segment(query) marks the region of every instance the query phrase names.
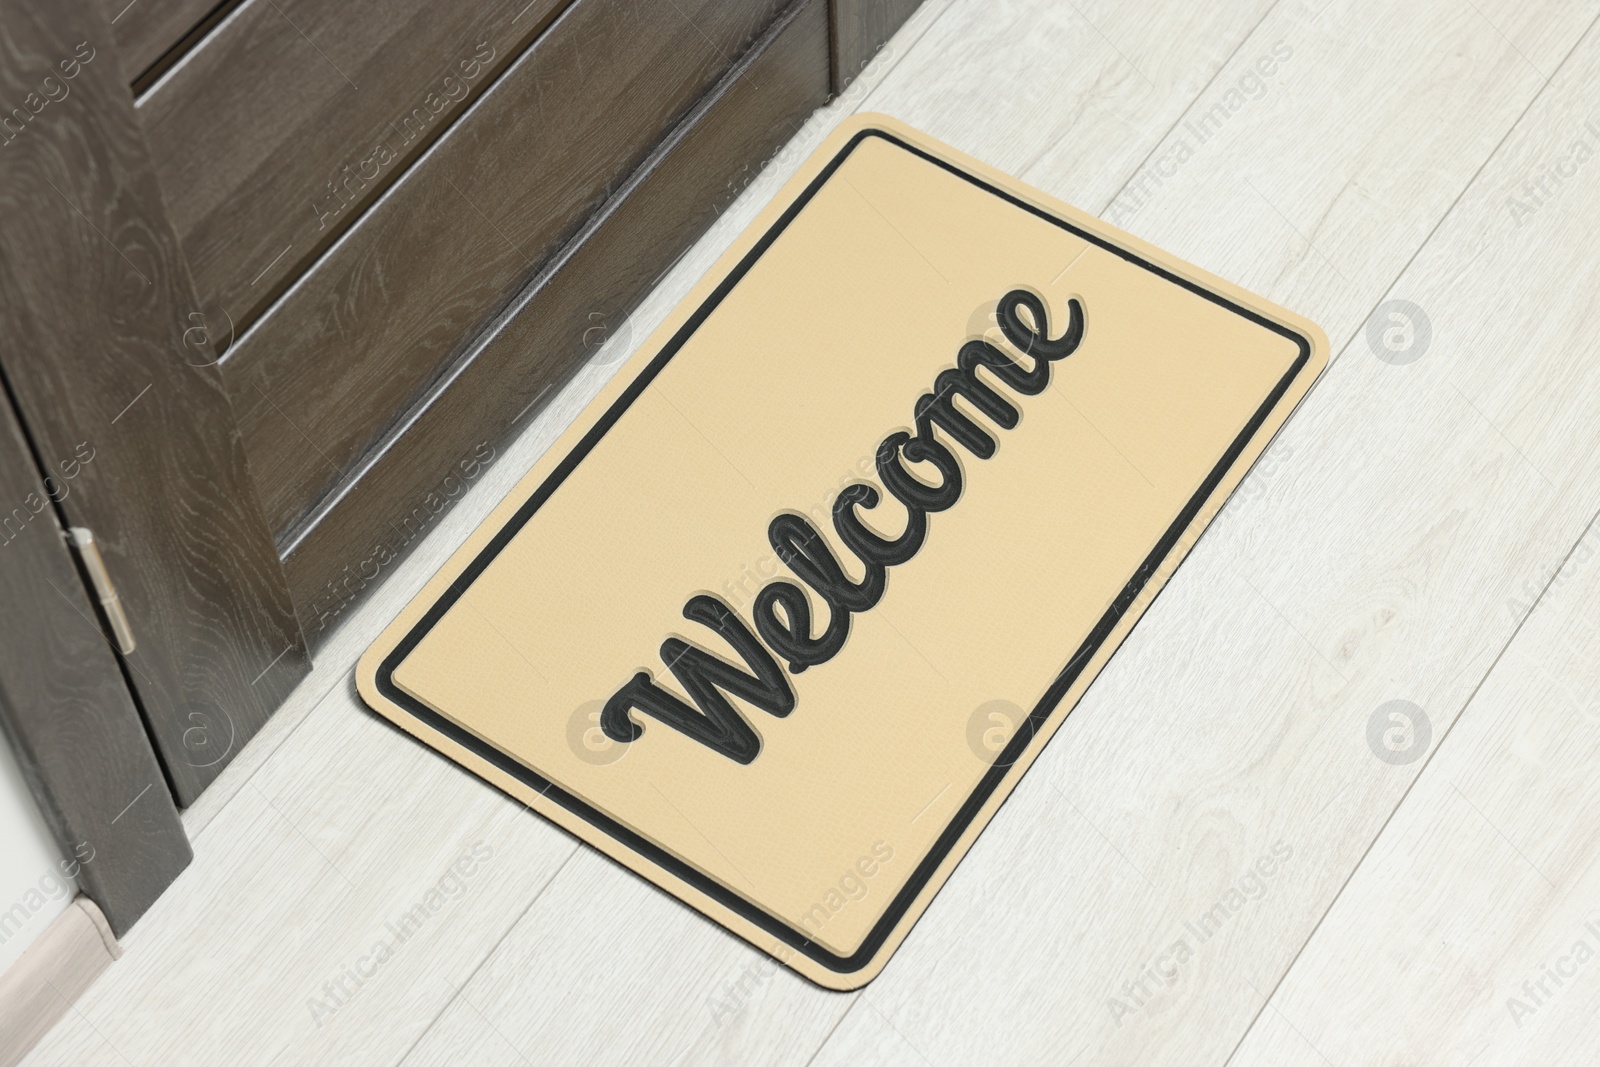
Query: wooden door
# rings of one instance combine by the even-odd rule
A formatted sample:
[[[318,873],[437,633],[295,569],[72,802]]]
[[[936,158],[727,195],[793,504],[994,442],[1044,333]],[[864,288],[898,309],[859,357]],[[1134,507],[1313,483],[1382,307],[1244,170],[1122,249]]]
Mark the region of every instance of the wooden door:
[[[91,529],[129,620],[137,647],[119,657],[178,804],[187,806],[216,775],[309,668],[309,658],[277,552],[253,486],[244,446],[206,335],[184,255],[169,224],[108,18],[98,5],[18,0],[5,6],[0,74],[0,365],[40,469],[61,478],[64,464],[76,463],[69,492],[56,505],[64,525]]]
[[[66,543],[65,510],[83,486],[82,477],[102,457],[93,446],[46,466],[23,432],[9,400],[0,395],[0,559],[0,691],[0,745],[10,745],[64,856],[60,874],[78,881],[120,937],[188,863],[192,855],[167,782],[145,732],[88,578]]]
[[[456,6],[417,0],[107,0],[97,5],[20,0],[8,6],[0,52],[0,196],[8,221],[0,237],[0,363],[33,456],[46,472],[84,450],[71,493],[55,506],[62,523],[92,529],[138,643],[116,656],[179,807],[193,802],[308,670],[311,653],[541,403],[596,348],[759,167],[904,18],[909,0],[483,0]]]
[[[244,5],[184,62],[138,97],[138,108],[209,322],[222,324],[220,374],[236,410],[260,497],[313,647],[492,457],[506,430],[570,373],[714,214],[716,198],[736,170],[771,153],[829,93],[826,4],[785,0],[678,0],[674,5],[607,0],[498,0],[454,7],[415,0],[376,0],[331,11],[324,0]],[[519,352],[486,349],[512,319],[537,314],[545,333]],[[656,195],[649,217],[618,218],[641,193],[671,183],[673,199]],[[287,108],[288,92],[262,91],[263,82],[293,84],[298,103]]]

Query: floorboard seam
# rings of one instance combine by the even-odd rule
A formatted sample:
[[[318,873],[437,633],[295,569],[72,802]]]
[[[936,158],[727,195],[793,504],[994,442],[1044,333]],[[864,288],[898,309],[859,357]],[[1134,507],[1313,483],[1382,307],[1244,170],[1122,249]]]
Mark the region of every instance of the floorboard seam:
[[[1530,608],[1519,621],[1507,641],[1429,754],[1340,887],[1263,1000],[1222,1065],[1226,1067],[1232,1063],[1268,1005],[1291,973],[1324,921],[1361,868],[1395,815],[1400,809],[1457,723],[1466,715],[1476,695],[1539,606],[1555,579],[1600,517],[1599,511],[1585,526]],[[1514,132],[1518,130],[1562,70],[1600,24],[1600,14],[1580,34],[1496,145],[1486,156],[1473,175],[1406,262],[1374,306],[1374,311],[1391,294],[1424,249],[1430,245],[1443,225],[1454,213],[1467,193],[1477,185],[1485,169],[1500,153]],[[1332,368],[1359,334],[1359,330],[1331,356],[1328,367]]]
[[[1368,843],[1361,856],[1276,981],[1269,990],[1222,1066],[1229,1067],[1251,1033],[1327,917],[1334,910],[1345,891],[1364,865],[1373,849],[1425,774],[1455,728],[1467,715],[1483,686],[1494,673],[1505,654],[1516,641],[1526,623],[1531,619],[1576,552],[1600,520],[1598,509],[1581,530],[1578,536],[1542,588],[1529,609],[1519,620],[1512,633],[1436,742],[1376,833]]]
[[[401,1067],[447,1012],[457,999],[463,996],[466,989],[485,964],[492,959],[511,932],[517,927],[539,899],[584,845],[573,841],[573,846],[566,856],[511,923],[507,925],[501,934],[429,1022],[425,1028],[394,1062],[397,1067]],[[528,811],[525,805],[520,810]]]
[[[852,1001],[829,1030],[812,1054],[805,1063],[804,1067],[810,1067],[828,1044],[861,999],[862,993],[858,991],[852,995]]]
[[[1270,16],[1281,6],[1284,0],[1275,0],[1240,39],[1235,47],[1219,65],[1203,86],[1187,102],[1164,133],[1152,143],[1151,147],[1113,195],[1095,213],[1100,214],[1111,207],[1128,188],[1189,113],[1192,107],[1205,96],[1217,79]],[[1028,172],[1068,137],[1068,133],[1052,142],[1017,172],[1017,177],[1028,182]]]
[[[1561,70],[1600,23],[1598,15],[1576,39],[1572,47],[1562,58],[1548,78],[1530,98],[1529,102],[1497,143],[1421,242],[1374,304],[1372,311],[1358,323],[1354,334],[1331,355],[1327,369],[1332,369],[1376,309],[1392,296],[1394,288],[1410,269],[1418,257],[1432,242],[1442,226],[1453,214],[1467,193],[1476,186],[1484,170],[1499,154],[1511,136],[1519,127]]]

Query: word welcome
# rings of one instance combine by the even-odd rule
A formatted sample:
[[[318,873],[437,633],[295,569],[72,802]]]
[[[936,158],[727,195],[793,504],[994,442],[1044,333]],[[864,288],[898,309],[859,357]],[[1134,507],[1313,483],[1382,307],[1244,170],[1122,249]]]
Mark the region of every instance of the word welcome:
[[[454,74],[445,76],[436,91],[428,91],[422,102],[389,126],[396,136],[398,148],[387,139],[380,140],[365,157],[357,160],[353,166],[347,162],[326,185],[327,195],[320,200],[313,198],[309,205],[322,230],[348,206],[356,202],[369,183],[375,181],[387,167],[400,158],[405,148],[415,142],[438,117],[453,104],[464,99],[473,80],[480,76],[495,56],[495,47],[483,41],[471,55],[458,63],[459,78]]]
[[[752,564],[748,562],[741,565],[738,577],[724,582],[721,588],[731,606],[741,608],[757,594],[763,581],[777,577],[780,572],[780,561],[774,553],[766,552]],[[804,511],[805,515],[813,519],[820,525],[828,521],[831,505],[856,477],[869,477],[875,469],[873,455],[863,455],[838,478],[835,486],[826,493],[820,501]]]
[[[72,56],[57,63],[61,77],[47,76],[42,79],[37,90],[28,92],[23,99],[22,106],[10,108],[0,119],[0,147],[8,147],[51,102],[63,102],[70,94],[71,88],[69,84],[96,55],[96,51],[86,40],[76,45]]]
[[[367,953],[343,968],[322,986],[322,997],[312,996],[306,1001],[314,1022],[319,1027],[354,997],[361,987],[395,956],[396,951],[420,930],[430,917],[442,911],[447,903],[465,897],[470,879],[487,865],[494,855],[493,848],[481,840],[474,843],[457,858],[445,875],[396,921],[385,923],[386,936],[375,941]]]
[[[1108,1007],[1117,1026],[1121,1026],[1124,1017],[1148,1007],[1164,988],[1174,986],[1181,976],[1183,967],[1196,956],[1199,948],[1214,937],[1230,919],[1244,908],[1247,902],[1261,899],[1266,894],[1269,881],[1293,855],[1293,848],[1279,840],[1255,860],[1219,900],[1196,920],[1184,922],[1184,931],[1165,950],[1144,966],[1136,978],[1124,983],[1120,994],[1108,998]]]
[[[1069,300],[1070,323],[1059,338],[1051,339],[1044,302],[1032,292],[1016,288],[999,300],[997,315],[1006,340],[1034,363],[1027,369],[986,340],[967,341],[958,352],[955,367],[938,373],[933,390],[917,398],[912,412],[916,433],[891,432],[876,450],[877,473],[885,488],[908,512],[904,531],[891,541],[870,531],[855,510],[876,508],[882,496],[870,482],[853,482],[836,496],[832,510],[833,527],[841,542],[859,558],[866,574],[860,582],[851,581],[823,537],[805,516],[782,512],[769,523],[768,538],[780,560],[828,607],[829,618],[821,633],[813,637],[811,600],[800,586],[781,578],[762,587],[751,609],[760,641],[723,600],[702,592],[689,598],[682,615],[713,630],[739,653],[750,673],[676,636],[663,640],[659,655],[694,702],[693,706],[656,683],[649,672],[640,671],[608,700],[601,713],[601,730],[618,743],[632,743],[645,731],[629,714],[634,708],[736,762],[749,765],[761,751],[758,734],[728,700],[724,690],[779,718],[789,715],[797,705],[793,688],[773,657],[775,652],[795,675],[829,661],[844,647],[853,614],[869,611],[884,595],[888,569],[913,559],[927,538],[929,515],[952,507],[963,493],[963,472],[954,452],[935,435],[935,428],[981,460],[993,457],[997,444],[987,431],[955,405],[956,395],[1005,430],[1018,425],[1019,410],[978,376],[980,366],[1022,396],[1036,396],[1050,384],[1050,364],[1073,354],[1084,334],[1084,312],[1078,299]],[[907,470],[901,459],[937,468],[941,481],[932,486]]]

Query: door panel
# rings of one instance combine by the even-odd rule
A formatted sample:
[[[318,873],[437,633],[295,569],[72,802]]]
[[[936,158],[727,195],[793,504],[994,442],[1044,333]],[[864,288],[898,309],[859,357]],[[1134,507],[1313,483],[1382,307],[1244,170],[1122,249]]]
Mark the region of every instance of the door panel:
[[[58,505],[67,523],[92,528],[139,643],[124,661],[180,804],[188,804],[267,718],[310,665],[275,548],[256,500],[244,448],[202,327],[185,263],[165,214],[106,14],[99,4],[63,4],[55,0],[12,0],[7,4],[0,90],[6,100],[25,100],[49,77],[66,89],[5,138],[0,165],[0,366],[44,467],[76,461],[70,492]]]
[[[739,192],[738,180],[784,143],[828,96],[827,6],[825,0],[805,0],[790,7],[618,190],[561,253],[560,269],[539,278],[518,295],[499,326],[453,367],[448,382],[437,384],[364,461],[360,472],[319,508],[284,548],[291,584],[312,644],[321,641],[339,617],[428,527],[434,515],[459,489],[463,470],[515,429],[545,392],[564,380],[592,349],[592,330],[617,327],[658,278]]]
[[[49,483],[41,483],[38,466],[5,396],[0,395],[0,604],[0,706],[0,745],[9,743],[69,866],[48,873],[74,877],[106,916],[120,937],[191,860],[190,848],[168,788],[96,612],[63,537],[59,506],[72,500],[84,464],[77,456],[50,466]],[[28,872],[34,880],[46,872]]]
[[[248,0],[139,100],[138,107],[167,202],[205,310],[232,324],[218,339],[223,346],[240,332],[493,82],[498,74],[563,8],[568,0],[486,0],[467,4],[441,4],[425,0]]]
[[[776,149],[829,93],[830,39],[828,1],[712,0],[515,0],[484,0],[464,8],[405,0],[138,0],[80,4],[11,0],[0,62],[0,90],[14,107],[0,136],[0,379],[19,416],[30,457],[72,483],[48,511],[58,524],[92,528],[137,642],[128,652],[79,650],[41,609],[1,655],[33,669],[0,680],[9,729],[20,737],[24,688],[46,693],[59,674],[87,686],[96,658],[118,670],[171,792],[161,811],[192,802],[253,735],[310,665],[296,612],[322,635],[456,494],[449,477],[486,458],[597,343],[716,216],[757,161]],[[55,808],[131,782],[125,769],[37,750],[30,765],[72,783]],[[0,575],[13,602],[25,602],[60,559]],[[206,283],[202,301],[164,198],[179,204]],[[377,165],[368,143],[409,118],[417,133]],[[121,928],[142,909],[141,890],[104,908]],[[95,641],[94,608],[57,596]],[[233,410],[236,400],[249,419],[251,456]],[[305,182],[337,185],[320,205]],[[223,363],[213,342],[240,340]],[[161,145],[153,162],[144,121]],[[272,492],[271,524],[257,493]]]
[[[101,0],[107,16],[111,19],[126,75],[131,83],[138,84],[152,68],[164,64],[170,53],[179,52],[197,31],[217,21],[238,4],[240,0]]]
[[[352,475],[364,456],[505,304],[568,241],[773,20],[782,0],[679,0],[661,5],[578,0],[440,140],[423,165],[409,172],[226,354],[223,366],[267,516],[281,543],[321,499]]]
[[[867,65],[882,46],[917,8],[921,0],[832,0],[832,52],[834,93],[841,92]]]

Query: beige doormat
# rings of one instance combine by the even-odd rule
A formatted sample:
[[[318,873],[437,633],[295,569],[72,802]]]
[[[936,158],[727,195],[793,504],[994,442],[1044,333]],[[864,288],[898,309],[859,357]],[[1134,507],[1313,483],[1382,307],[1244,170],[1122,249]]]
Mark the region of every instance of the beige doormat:
[[[838,130],[362,659],[358,679],[366,701],[405,730],[821,985],[850,990],[873,978],[1325,364],[1327,342],[1317,327],[885,117],[861,115]]]

